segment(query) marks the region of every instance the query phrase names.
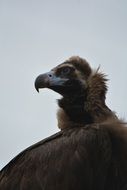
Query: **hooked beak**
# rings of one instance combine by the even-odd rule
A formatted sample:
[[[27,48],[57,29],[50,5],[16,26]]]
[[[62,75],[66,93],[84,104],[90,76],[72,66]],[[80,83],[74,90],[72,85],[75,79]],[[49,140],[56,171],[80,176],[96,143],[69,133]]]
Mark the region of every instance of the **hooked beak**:
[[[48,72],[44,74],[39,75],[36,79],[35,82],[35,88],[39,93],[39,89],[42,88],[48,88],[52,89],[58,87],[65,85],[64,84],[68,79],[63,78],[56,76],[54,71],[49,71],[51,72]]]

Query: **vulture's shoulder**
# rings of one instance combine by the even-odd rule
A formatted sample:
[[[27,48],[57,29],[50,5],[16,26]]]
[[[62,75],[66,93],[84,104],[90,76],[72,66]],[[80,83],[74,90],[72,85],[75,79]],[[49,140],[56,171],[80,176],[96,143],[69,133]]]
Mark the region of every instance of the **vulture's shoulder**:
[[[1,172],[10,168],[10,167],[14,167],[12,166],[19,160],[23,158],[21,157],[24,157],[27,153],[28,155],[31,151],[35,151],[33,150],[39,148],[37,147],[42,147],[45,143],[55,140],[55,139],[60,137],[62,134],[61,130],[60,132],[56,133],[53,135],[51,135],[51,136],[44,139],[32,145],[21,152],[8,163],[1,171]]]
[[[76,128],[72,128],[61,131],[33,145],[22,152],[17,156],[8,164],[1,170],[0,178],[8,177],[5,175],[16,177],[17,171],[21,171],[17,174],[20,175],[25,172],[27,176],[29,170],[29,175],[33,176],[35,171],[42,173],[42,176],[50,167],[50,171],[55,168],[61,167],[61,171],[71,166],[73,170],[77,166],[81,165],[81,167],[88,167],[88,165],[92,165],[93,168],[100,168],[105,163],[100,162],[108,162],[109,160],[111,148],[109,135],[106,131],[99,126],[95,125],[89,125],[86,127]],[[99,165],[96,165],[98,159],[100,159]],[[37,170],[38,167],[38,171]]]

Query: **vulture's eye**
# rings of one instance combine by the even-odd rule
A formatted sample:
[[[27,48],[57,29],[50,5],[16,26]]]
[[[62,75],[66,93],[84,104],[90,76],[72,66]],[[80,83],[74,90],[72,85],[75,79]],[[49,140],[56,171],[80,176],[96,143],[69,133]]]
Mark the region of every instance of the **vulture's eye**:
[[[62,76],[63,75],[66,75],[70,73],[72,69],[69,67],[64,67],[61,71]]]

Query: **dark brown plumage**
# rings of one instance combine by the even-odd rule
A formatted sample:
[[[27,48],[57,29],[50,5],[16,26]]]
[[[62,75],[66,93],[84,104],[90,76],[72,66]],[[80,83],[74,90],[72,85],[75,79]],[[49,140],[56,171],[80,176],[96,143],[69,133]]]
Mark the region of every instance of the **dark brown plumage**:
[[[58,120],[58,126],[61,130],[60,132],[30,147],[21,153],[16,157],[6,166],[0,171],[0,190],[108,190],[127,190],[127,128],[123,121],[119,120],[114,113],[105,105],[105,97],[107,89],[105,75],[98,71],[93,71],[87,61],[79,57],[71,57],[70,59],[59,65],[46,74],[40,75],[37,78],[35,82],[35,87],[38,91],[41,88],[49,88],[61,94],[62,98],[58,101],[59,109],[57,114]]]

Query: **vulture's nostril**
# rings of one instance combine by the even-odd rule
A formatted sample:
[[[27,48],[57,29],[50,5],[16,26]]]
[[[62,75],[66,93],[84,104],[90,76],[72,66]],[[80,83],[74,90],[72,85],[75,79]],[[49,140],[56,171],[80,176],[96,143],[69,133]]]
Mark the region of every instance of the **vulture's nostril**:
[[[52,74],[49,74],[50,79],[52,76]]]

